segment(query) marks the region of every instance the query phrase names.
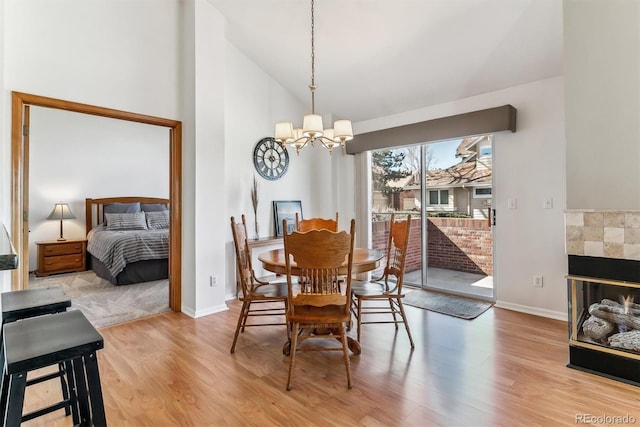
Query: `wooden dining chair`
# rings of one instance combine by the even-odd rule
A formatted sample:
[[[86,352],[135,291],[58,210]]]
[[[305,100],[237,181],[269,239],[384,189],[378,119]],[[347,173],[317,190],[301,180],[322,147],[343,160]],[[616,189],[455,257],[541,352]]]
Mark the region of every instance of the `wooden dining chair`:
[[[250,317],[285,316],[287,307],[287,284],[284,280],[276,282],[269,282],[256,278],[252,263],[251,249],[248,243],[245,215],[242,215],[241,222],[236,223],[235,218],[231,216],[231,226],[236,255],[238,290],[238,297],[242,305],[230,352],[234,353],[239,333],[244,331],[246,327],[259,326],[287,325],[284,318],[278,323],[263,321],[248,322]]]
[[[300,232],[304,232],[312,230],[318,230],[325,229],[336,232],[338,231],[338,219],[339,215],[337,211],[334,219],[328,219],[317,217],[305,219],[300,219],[298,214],[296,211],[296,230]],[[344,281],[343,279],[339,279],[339,285],[341,286]]]
[[[351,309],[357,324],[357,339],[360,343],[362,324],[369,324],[394,323],[397,332],[399,322],[404,324],[412,349],[415,348],[402,302],[405,295],[402,290],[407,253],[411,220],[410,214],[405,221],[395,221],[395,215],[391,213],[389,236],[386,251],[386,265],[381,278],[375,281],[365,282],[354,282],[351,287]],[[363,320],[364,317],[371,320]]]
[[[335,215],[335,220],[330,218],[328,219],[316,217],[314,218],[303,219],[299,218],[299,215],[296,211],[296,231],[303,232],[311,230],[327,229],[331,231],[338,232],[338,211]]]
[[[337,232],[324,229],[301,232],[284,233],[283,239],[286,263],[289,304],[286,318],[291,326],[291,344],[287,385],[287,391],[291,389],[291,380],[298,352],[342,351],[347,378],[347,387],[352,388],[345,323],[350,322],[350,293],[355,227],[355,220],[351,220],[350,234],[345,231]],[[303,342],[309,339],[322,339],[334,343],[338,338],[342,346],[319,345],[315,347]],[[301,285],[299,289],[294,288],[295,280],[292,273],[292,261],[296,264]],[[340,291],[337,279],[341,276],[345,277],[346,293]],[[286,230],[286,219],[282,229]]]

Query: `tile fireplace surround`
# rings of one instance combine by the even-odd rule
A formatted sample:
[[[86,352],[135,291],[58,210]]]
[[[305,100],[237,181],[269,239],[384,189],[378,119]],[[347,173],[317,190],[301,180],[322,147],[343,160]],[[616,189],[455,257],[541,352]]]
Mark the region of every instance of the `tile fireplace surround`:
[[[640,211],[624,210],[597,210],[591,209],[579,210],[573,209],[565,211],[565,248],[568,255],[575,255],[634,260],[640,260]]]

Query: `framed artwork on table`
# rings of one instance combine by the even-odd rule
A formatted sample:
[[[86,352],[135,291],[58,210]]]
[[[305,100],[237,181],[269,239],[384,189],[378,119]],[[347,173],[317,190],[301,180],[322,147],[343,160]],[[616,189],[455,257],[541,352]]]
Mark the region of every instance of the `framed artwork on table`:
[[[273,208],[276,237],[283,237],[283,232],[282,228],[284,219],[286,219],[288,231],[289,233],[296,230],[296,212],[301,219],[302,217],[302,212],[301,201],[273,201]]]

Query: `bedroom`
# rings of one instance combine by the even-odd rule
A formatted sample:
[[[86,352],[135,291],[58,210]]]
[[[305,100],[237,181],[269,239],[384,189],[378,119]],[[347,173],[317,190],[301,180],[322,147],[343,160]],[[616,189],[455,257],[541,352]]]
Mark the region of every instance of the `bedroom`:
[[[86,238],[85,225],[85,198],[128,196],[169,197],[169,146],[166,128],[122,121],[47,108],[33,107],[31,111],[30,141],[29,206],[30,229],[29,244],[29,272],[40,270],[37,243],[56,241],[59,236],[59,221],[46,220],[55,202],[67,202],[76,219],[63,220],[64,238],[70,240]],[[122,289],[95,275],[87,252],[87,267],[91,270],[84,272],[57,274],[37,279],[30,273],[30,283],[35,286],[59,283],[73,295],[74,303],[84,311],[89,312],[100,326],[153,312],[168,309],[167,281],[129,285]],[[143,306],[135,307],[143,293],[150,300]],[[106,278],[104,270],[100,275]],[[168,229],[163,234],[168,235]]]

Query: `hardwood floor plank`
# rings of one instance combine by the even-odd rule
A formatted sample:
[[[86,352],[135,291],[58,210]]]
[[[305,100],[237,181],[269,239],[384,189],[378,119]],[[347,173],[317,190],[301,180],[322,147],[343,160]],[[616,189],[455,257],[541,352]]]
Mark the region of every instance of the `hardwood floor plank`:
[[[399,426],[548,426],[575,425],[578,414],[618,416],[631,415],[640,423],[640,391],[638,387],[566,367],[568,356],[567,323],[495,308],[470,321],[455,318],[411,307],[405,307],[417,348],[411,352],[405,330],[395,331],[392,325],[365,325],[362,336],[362,355],[350,357],[354,389],[348,390],[340,353],[301,353],[298,358],[291,391],[285,391],[288,358],[281,353],[287,331],[281,326],[250,328],[240,335],[235,354],[228,353],[240,305],[231,300],[229,311],[194,319],[179,313],[167,313],[99,330],[105,338],[105,347],[98,355],[107,419],[110,426]],[[35,408],[57,399],[60,392],[58,383],[52,381],[27,388],[25,407]],[[71,426],[71,420],[60,411],[28,422],[22,426]]]

